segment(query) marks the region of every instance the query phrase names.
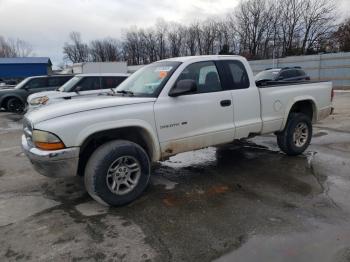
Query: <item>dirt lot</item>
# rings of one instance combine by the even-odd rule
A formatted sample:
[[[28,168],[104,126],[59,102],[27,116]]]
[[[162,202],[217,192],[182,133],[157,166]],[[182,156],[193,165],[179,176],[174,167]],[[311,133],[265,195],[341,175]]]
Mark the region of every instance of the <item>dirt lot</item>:
[[[298,157],[288,157],[278,152],[274,135],[254,139],[240,146],[234,145],[224,148],[210,148],[176,156],[155,168],[151,184],[146,192],[138,201],[121,208],[107,208],[96,203],[87,195],[80,178],[60,179],[45,178],[35,172],[19,147],[21,132],[21,116],[0,112],[0,261],[209,261],[213,260],[224,261],[350,261],[350,93],[336,93],[336,114],[315,127],[312,144],[305,155]]]

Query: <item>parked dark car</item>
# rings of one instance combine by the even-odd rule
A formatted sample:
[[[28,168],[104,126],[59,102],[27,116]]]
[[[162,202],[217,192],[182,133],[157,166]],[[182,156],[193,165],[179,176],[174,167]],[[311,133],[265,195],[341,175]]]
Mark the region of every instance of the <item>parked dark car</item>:
[[[25,79],[13,88],[3,89],[0,90],[0,108],[3,108],[8,111],[20,113],[25,109],[26,101],[28,96],[34,93],[45,91],[55,90],[64,84],[74,76],[72,75],[52,75],[48,76],[43,76],[29,77]]]
[[[270,68],[263,71],[257,74],[255,77],[256,82],[257,86],[261,86],[273,84],[275,82],[291,82],[308,81],[311,79],[301,67],[297,67],[289,68],[291,67],[286,67],[284,68],[276,68],[274,69]]]

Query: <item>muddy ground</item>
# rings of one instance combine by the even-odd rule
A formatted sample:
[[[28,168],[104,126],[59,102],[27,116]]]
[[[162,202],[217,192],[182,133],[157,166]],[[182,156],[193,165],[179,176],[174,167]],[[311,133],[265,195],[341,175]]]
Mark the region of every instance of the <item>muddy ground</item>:
[[[142,197],[130,205],[120,208],[108,208],[95,203],[86,192],[81,178],[57,179],[44,178],[35,172],[20,149],[21,116],[0,112],[0,261],[213,261],[335,261],[339,262],[350,261],[350,93],[336,93],[335,103],[336,107],[335,115],[316,125],[312,145],[302,157],[288,157],[278,151],[274,135],[255,138],[246,143],[232,145],[222,148],[210,148],[179,155],[159,164],[154,170],[151,184]]]

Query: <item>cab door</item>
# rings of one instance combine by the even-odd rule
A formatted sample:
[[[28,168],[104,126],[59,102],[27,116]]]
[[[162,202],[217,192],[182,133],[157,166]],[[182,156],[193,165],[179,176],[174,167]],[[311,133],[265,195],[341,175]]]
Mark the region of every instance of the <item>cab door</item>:
[[[255,84],[250,82],[250,79],[246,68],[250,65],[246,62],[244,63],[239,60],[223,60],[218,60],[218,65],[223,68],[225,79],[225,89],[230,91],[232,97],[233,109],[233,118],[235,126],[235,139],[245,138],[252,134],[261,132],[262,128],[260,101],[260,96],[259,91]]]
[[[211,61],[192,63],[185,68],[176,81],[188,79],[196,81],[197,91],[191,94],[182,95],[177,97],[164,96],[160,96],[157,100],[154,106],[156,125],[162,153],[163,157],[186,151],[193,150],[210,146],[229,142],[233,140],[234,136],[233,108],[231,94],[230,90],[224,90],[222,84],[215,62]]]
[[[47,77],[37,77],[39,78],[34,78],[28,81],[28,82],[24,87],[26,91],[27,89],[27,96],[29,96],[31,94],[40,92],[47,91],[47,85],[48,85],[47,81]]]

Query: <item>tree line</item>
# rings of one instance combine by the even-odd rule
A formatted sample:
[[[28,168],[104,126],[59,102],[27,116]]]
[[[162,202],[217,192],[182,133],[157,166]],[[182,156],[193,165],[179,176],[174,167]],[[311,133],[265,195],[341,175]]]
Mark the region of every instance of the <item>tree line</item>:
[[[193,22],[189,25],[159,21],[151,28],[137,28],[126,30],[122,40],[118,40],[111,38],[93,41],[88,44],[82,42],[80,34],[76,32],[71,33],[69,42],[65,44],[63,49],[66,58],[72,62],[97,61],[117,61],[124,60],[132,65],[145,64],[170,57],[194,55],[227,54],[239,54],[251,59],[262,59],[295,55],[303,55],[323,52],[346,51],[347,44],[341,32],[350,29],[345,24],[340,26],[336,25],[337,11],[334,1],[326,0],[246,0],[241,2],[233,12],[223,17],[213,17],[203,21]]]
[[[63,49],[64,57],[66,61],[75,63],[91,61],[99,62],[110,61],[126,61],[131,65],[147,64],[162,59],[179,56],[222,54],[240,54],[249,59],[263,59],[283,57],[293,55],[303,55],[327,52],[350,51],[350,18],[339,25],[336,4],[336,0],[243,0],[232,12],[220,17],[211,17],[203,21],[193,21],[188,24],[183,24],[158,20],[151,28],[129,28],[120,39],[109,37],[88,42],[84,42],[79,32],[70,32],[69,41],[64,44]],[[21,40],[10,41],[0,37],[0,56],[25,56],[31,53],[30,45]],[[22,46],[27,48],[17,48]]]

